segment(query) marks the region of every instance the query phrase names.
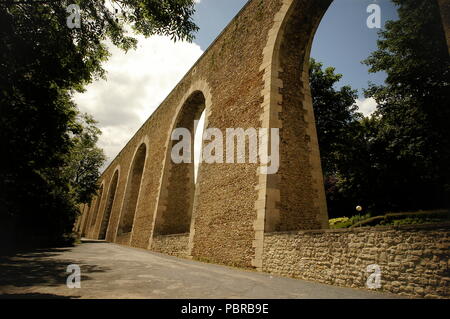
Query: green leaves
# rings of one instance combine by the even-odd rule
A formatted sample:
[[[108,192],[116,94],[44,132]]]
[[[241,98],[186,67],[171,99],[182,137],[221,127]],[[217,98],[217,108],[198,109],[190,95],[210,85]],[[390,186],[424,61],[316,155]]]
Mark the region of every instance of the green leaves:
[[[100,176],[100,170],[106,159],[103,150],[96,146],[101,131],[96,126],[97,122],[89,114],[78,114],[76,124],[77,127],[76,132],[72,137],[72,146],[70,152],[66,155],[65,164],[62,173],[68,181],[72,195],[77,204],[85,203],[89,203],[96,192],[98,187],[97,183]]]
[[[366,97],[373,97],[378,104],[377,110],[371,118],[360,121],[354,133],[348,135],[347,139],[359,147],[339,155],[338,160],[338,176],[334,184],[342,201],[361,202],[373,212],[383,212],[387,210],[408,210],[440,208],[448,205],[450,173],[450,131],[449,62],[448,50],[442,28],[439,10],[435,1],[419,0],[393,0],[398,5],[399,21],[387,21],[385,30],[379,33],[378,49],[363,62],[370,66],[370,72],[387,72],[386,84],[382,85],[370,85],[365,92]]]
[[[0,218],[7,215],[8,221],[0,222],[0,226],[12,223],[17,226],[16,237],[9,242],[37,235],[56,239],[71,231],[78,210],[76,204],[87,201],[96,191],[99,168],[104,162],[104,154],[96,145],[99,133],[92,118],[78,115],[78,110],[72,100],[72,94],[76,91],[83,91],[87,84],[98,78],[105,78],[105,71],[102,65],[110,56],[105,44],[108,39],[115,45],[124,50],[135,48],[138,41],[128,32],[133,29],[147,36],[155,34],[171,35],[174,40],[193,40],[193,34],[197,29],[191,18],[194,8],[194,0],[113,0],[109,2],[94,0],[45,0],[41,1],[0,1],[0,137],[2,158],[0,165],[0,203],[2,207]],[[81,28],[68,28],[66,7],[73,3],[80,5]]]
[[[340,78],[329,70],[322,71],[313,63],[311,80],[319,137],[330,216],[353,215],[355,205],[361,205],[374,214],[388,211],[443,208],[449,205],[450,164],[450,63],[437,1],[419,0],[392,0],[398,5],[399,21],[387,21],[385,29],[379,33],[378,49],[363,62],[370,66],[370,72],[386,71],[387,77],[384,85],[370,85],[365,92],[366,97],[373,97],[378,104],[377,111],[369,118],[348,117],[350,109],[341,108],[336,101],[342,101],[343,105],[349,105],[351,89],[341,88],[339,93],[330,86]],[[350,122],[345,125],[345,114]]]
[[[334,73],[334,68],[330,67],[323,70],[322,65],[311,58],[310,65],[310,82],[317,129],[320,146],[322,164],[325,174],[333,174],[336,170],[336,158],[341,152],[345,152],[345,136],[353,123],[362,117],[361,113],[357,113],[357,107],[354,103],[357,97],[356,90],[352,90],[349,86],[344,86],[338,90],[334,88],[337,82],[341,79],[342,75]]]
[[[319,143],[322,167],[324,175],[329,214],[331,216],[341,216],[343,210],[348,210],[356,206],[352,193],[345,190],[350,185],[355,185],[354,172],[356,168],[360,170],[366,163],[359,160],[359,156],[363,154],[359,148],[364,142],[361,138],[362,129],[359,121],[363,118],[362,114],[357,112],[357,107],[354,103],[357,96],[356,91],[348,86],[344,86],[339,89],[334,88],[343,75],[334,73],[334,68],[330,67],[324,69],[322,64],[311,58],[310,65],[310,85]]]

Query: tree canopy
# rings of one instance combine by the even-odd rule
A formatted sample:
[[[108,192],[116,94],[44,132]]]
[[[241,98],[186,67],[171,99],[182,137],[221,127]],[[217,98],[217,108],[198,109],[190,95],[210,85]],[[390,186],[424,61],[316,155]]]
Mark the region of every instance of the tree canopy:
[[[197,28],[191,18],[194,11],[194,0],[113,0],[108,2],[93,0],[81,0],[67,1],[59,0],[25,1],[7,0],[0,3],[0,139],[2,154],[0,169],[0,200],[2,207],[0,215],[0,233],[8,239],[0,241],[10,243],[19,238],[41,238],[45,241],[55,241],[71,231],[77,211],[77,203],[86,201],[94,191],[91,182],[98,172],[98,163],[91,163],[91,174],[72,175],[77,171],[75,163],[81,149],[94,140],[86,140],[80,130],[79,112],[71,97],[76,90],[82,92],[87,84],[106,75],[102,65],[108,58],[107,40],[124,50],[135,48],[137,42],[130,30],[148,36],[155,34],[168,35],[174,40],[191,40]],[[71,3],[80,6],[80,27],[70,28],[67,22],[72,12],[67,8]],[[92,151],[90,159],[101,160],[103,156],[91,144],[88,148]],[[81,131],[94,129],[90,118],[83,123]],[[73,184],[73,178],[78,178],[81,182],[83,190]],[[91,138],[99,134],[91,131]]]
[[[344,86],[338,89],[336,87],[343,74],[336,74],[334,67],[328,67],[324,69],[322,64],[311,58],[309,71],[311,92],[315,117],[320,150],[321,161],[326,191],[329,216],[336,217],[352,213],[352,207],[361,202],[360,193],[362,186],[354,175],[366,174],[366,154],[359,148],[366,143],[367,138],[363,126],[366,121],[361,113],[357,112],[358,108],[354,103],[358,93],[349,86]],[[348,186],[352,189],[347,191]],[[357,190],[353,188],[358,185]]]
[[[384,85],[371,85],[364,95],[375,98],[378,104],[378,110],[376,114],[380,124],[376,138],[383,151],[384,164],[380,168],[380,175],[384,188],[384,198],[387,208],[433,208],[445,206],[450,194],[450,124],[450,61],[438,5],[436,1],[415,0],[393,0],[398,7],[399,20],[387,22],[384,30],[379,33],[378,49],[364,61],[370,68],[370,72],[384,71],[388,74]]]
[[[66,158],[64,167],[62,172],[69,181],[70,190],[77,203],[90,203],[97,189],[97,183],[100,176],[100,170],[106,159],[102,149],[97,146],[98,139],[101,132],[96,126],[97,123],[91,115],[85,113],[77,115],[77,122],[78,128],[72,138],[72,147]]]
[[[310,79],[322,161],[329,212],[331,217],[355,215],[355,205],[363,205],[365,212],[382,213],[389,211],[430,209],[448,207],[450,195],[450,102],[450,68],[448,51],[437,2],[425,0],[392,0],[398,7],[399,20],[387,22],[384,30],[379,32],[378,48],[363,62],[370,67],[369,72],[385,71],[387,78],[383,85],[370,84],[364,96],[374,98],[378,105],[375,113],[369,117],[362,117],[352,105],[356,95],[350,87],[335,88],[340,78],[331,67],[322,71],[322,64],[311,61]]]

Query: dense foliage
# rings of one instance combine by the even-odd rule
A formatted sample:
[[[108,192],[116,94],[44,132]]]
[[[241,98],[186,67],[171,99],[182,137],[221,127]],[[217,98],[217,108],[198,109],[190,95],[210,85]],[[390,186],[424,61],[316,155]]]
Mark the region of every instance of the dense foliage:
[[[346,86],[337,91],[334,87],[341,76],[334,74],[332,69],[321,70],[321,65],[313,61],[310,72],[314,108],[317,119],[318,131],[330,217],[354,215],[356,205],[362,205],[365,212],[378,213],[389,211],[428,209],[448,207],[450,195],[450,71],[449,56],[438,7],[436,1],[416,0],[393,0],[398,6],[399,21],[387,21],[384,30],[379,33],[378,49],[364,61],[370,68],[370,72],[384,71],[388,74],[384,85],[371,85],[365,92],[366,97],[373,97],[378,105],[377,110],[371,117],[360,117],[353,106],[354,92]]]
[[[80,114],[77,118],[78,127],[75,134],[72,137],[71,149],[66,158],[65,165],[62,172],[63,176],[69,181],[70,193],[77,203],[90,203],[97,189],[97,183],[100,176],[99,172],[106,159],[102,149],[97,146],[98,139],[101,132],[96,126],[97,122],[89,114]]]
[[[383,161],[378,169],[379,186],[376,190],[386,209],[438,208],[448,204],[450,193],[450,61],[437,1],[411,0],[393,0],[398,6],[399,20],[387,22],[385,30],[379,33],[378,49],[364,62],[370,66],[370,72],[385,71],[387,76],[385,85],[377,86],[373,85],[365,92],[367,96],[372,96],[378,103],[378,111],[376,115],[379,126],[376,137],[378,148],[383,150],[382,157]]]
[[[361,153],[355,153],[361,144],[355,144],[355,140],[361,132],[361,121],[363,121],[363,115],[357,112],[357,107],[354,103],[357,96],[356,90],[351,89],[348,85],[336,90],[336,86],[343,75],[337,74],[332,66],[324,69],[321,63],[311,59],[310,64],[310,84],[320,149],[321,161],[323,172],[328,205],[329,215],[333,217],[341,216],[343,212],[350,212],[352,207],[356,206],[355,198],[349,198],[342,189],[345,178],[343,174],[349,167],[353,167],[354,159]]]
[[[78,111],[72,100],[74,91],[83,91],[83,87],[97,78],[106,76],[101,64],[108,58],[107,40],[125,50],[136,47],[136,40],[127,33],[127,26],[144,35],[161,34],[170,36],[174,39],[191,40],[196,27],[191,20],[194,6],[194,0],[113,0],[109,2],[93,0],[61,0],[23,1],[8,0],[0,2],[0,134],[1,151],[0,180],[0,243],[8,249],[15,242],[53,243],[62,239],[64,234],[70,233],[77,212],[77,205],[88,200],[95,190],[91,185],[103,157],[82,135],[91,129],[91,138],[99,134],[92,132],[92,122],[86,122],[78,115]],[[80,176],[74,163],[80,159],[80,150],[87,146],[95,163],[83,163],[91,173],[81,172]],[[72,3],[79,4],[81,19],[80,28],[68,28],[67,20],[71,13],[67,8]],[[83,186],[75,186],[73,178]]]

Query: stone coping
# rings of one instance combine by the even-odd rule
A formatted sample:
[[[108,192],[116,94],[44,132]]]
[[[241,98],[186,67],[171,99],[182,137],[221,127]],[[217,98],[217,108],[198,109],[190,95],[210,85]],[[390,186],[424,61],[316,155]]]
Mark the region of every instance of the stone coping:
[[[159,235],[155,235],[154,238],[163,237],[178,237],[189,236],[189,233],[187,232],[185,233],[173,234]]]
[[[443,223],[434,223],[418,224],[400,225],[378,226],[362,227],[352,228],[330,229],[301,230],[291,231],[267,232],[263,235],[267,236],[273,236],[285,234],[297,234],[320,233],[350,233],[371,232],[375,231],[398,230],[432,230],[445,228],[450,230],[450,222],[445,222]]]

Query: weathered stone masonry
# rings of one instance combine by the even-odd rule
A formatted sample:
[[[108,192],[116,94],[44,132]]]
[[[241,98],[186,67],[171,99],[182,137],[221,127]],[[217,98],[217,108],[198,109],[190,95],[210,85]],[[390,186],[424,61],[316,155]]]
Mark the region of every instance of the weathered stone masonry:
[[[366,271],[368,265],[375,264],[379,265],[381,270],[381,289],[388,292],[419,297],[450,297],[450,224],[437,226],[432,224],[420,226],[413,225],[394,227],[377,227],[356,229],[327,230],[271,233],[265,236],[264,247],[263,270],[267,272],[335,285],[359,288],[365,288],[370,273]]]
[[[158,252],[166,254],[184,258],[188,257],[189,237],[189,233],[185,233],[183,234],[166,235],[154,236],[153,241],[152,250]]]
[[[131,139],[100,177],[101,190],[89,205],[85,205],[77,228],[83,236],[178,255],[186,254],[191,257],[226,264],[268,270],[267,248],[272,246],[273,232],[323,229],[329,227],[318,144],[308,78],[308,62],[313,37],[322,17],[332,0],[250,0]],[[205,128],[217,128],[224,132],[228,128],[280,128],[280,168],[276,174],[269,175],[261,174],[259,164],[202,164],[199,169],[197,183],[194,185],[193,164],[173,164],[170,157],[172,142],[169,137],[175,128],[186,127],[194,135],[194,121],[205,110]]]
[[[222,263],[261,268],[264,231],[322,228],[327,226],[327,217],[316,133],[306,67],[314,31],[331,0],[311,1],[274,0],[266,1],[254,0],[249,2],[186,75],[149,119],[139,130],[106,170],[100,179],[103,189],[84,212],[88,215],[81,226],[83,234],[92,238],[106,237],[106,240],[131,246],[152,249],[153,236],[170,235],[189,232],[189,254],[195,258],[199,257]],[[205,110],[207,127],[218,128],[224,132],[228,128],[280,128],[280,171],[272,176],[260,173],[258,164],[205,164],[200,166],[197,186],[194,185],[192,164],[177,165],[170,161],[171,133],[176,127],[185,127],[193,131],[193,121]],[[112,183],[113,175],[117,182]]]

